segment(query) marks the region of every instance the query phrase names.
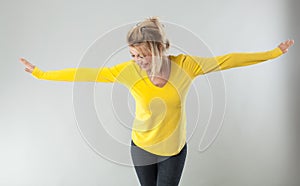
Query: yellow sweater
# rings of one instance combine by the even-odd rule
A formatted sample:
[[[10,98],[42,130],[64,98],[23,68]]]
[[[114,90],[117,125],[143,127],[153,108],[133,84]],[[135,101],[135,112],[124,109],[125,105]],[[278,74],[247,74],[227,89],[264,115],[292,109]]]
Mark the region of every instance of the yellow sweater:
[[[154,85],[148,77],[146,72],[140,69],[138,65],[132,60],[121,63],[112,67],[90,68],[71,68],[54,71],[49,71],[45,72],[35,67],[31,75],[39,79],[62,81],[110,82],[117,82],[126,86],[134,98],[136,106],[135,117],[132,130],[132,140],[138,146],[151,153],[164,156],[168,156],[178,154],[183,147],[186,141],[186,123],[185,102],[187,93],[193,79],[199,75],[215,71],[238,67],[246,66],[262,62],[282,55],[282,51],[278,48],[266,52],[244,53],[233,53],[221,56],[207,58],[182,54],[176,56],[170,55],[171,63],[171,72],[168,82],[161,88]]]

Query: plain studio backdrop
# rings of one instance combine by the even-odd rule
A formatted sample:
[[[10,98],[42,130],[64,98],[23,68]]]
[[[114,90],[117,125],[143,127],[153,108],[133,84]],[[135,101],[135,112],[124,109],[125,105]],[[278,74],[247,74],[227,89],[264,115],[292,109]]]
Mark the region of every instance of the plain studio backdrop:
[[[186,33],[193,34],[215,55],[221,55],[233,52],[256,52],[270,50],[286,39],[295,39],[295,45],[290,49],[288,54],[276,59],[252,66],[232,69],[199,77],[195,80],[187,97],[188,137],[188,154],[180,185],[187,186],[294,186],[300,185],[299,174],[299,93],[299,62],[296,57],[299,50],[299,24],[296,20],[300,15],[297,9],[300,5],[299,1],[265,0],[191,1],[161,1],[157,0],[147,1],[33,1],[0,0],[0,7],[0,42],[1,80],[0,145],[0,185],[12,185],[77,186],[116,185],[129,186],[138,185],[138,181],[132,166],[128,165],[129,159],[130,126],[134,109],[134,102],[128,92],[122,86],[102,83],[78,83],[37,80],[23,70],[24,66],[18,61],[20,57],[24,57],[44,71],[77,67],[83,64],[81,59],[96,59],[90,67],[110,66],[130,59],[129,51],[126,47],[126,29],[119,36],[121,40],[116,41],[116,37],[107,37],[117,29],[121,30],[150,16],[158,16],[166,25],[170,35],[171,48],[170,53],[175,54],[186,50],[185,46],[180,46],[180,41],[188,41]],[[201,141],[207,124],[218,124],[213,129],[218,136],[208,135],[207,148],[201,147]],[[101,56],[117,43],[122,48],[114,48],[115,52],[108,64]],[[189,40],[192,55],[207,55],[201,47],[197,48],[195,43]],[[101,131],[92,127],[98,127],[95,117],[102,121],[104,131],[112,135],[110,140],[102,136]],[[171,24],[177,28],[184,28],[185,32],[172,33]],[[80,109],[87,106],[95,108],[95,113]],[[80,94],[80,90],[93,90],[92,94]],[[103,45],[96,44],[99,39],[103,39]],[[112,141],[118,141],[120,145],[114,145]]]

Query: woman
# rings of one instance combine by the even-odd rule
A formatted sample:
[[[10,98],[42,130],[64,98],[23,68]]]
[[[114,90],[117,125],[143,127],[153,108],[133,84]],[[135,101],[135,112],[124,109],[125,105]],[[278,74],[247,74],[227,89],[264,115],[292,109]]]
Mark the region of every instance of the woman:
[[[179,184],[187,153],[186,134],[185,98],[193,79],[198,76],[211,72],[255,64],[278,57],[288,51],[289,47],[294,44],[294,40],[287,40],[274,49],[266,52],[246,53],[233,53],[221,56],[206,58],[182,54],[175,56],[167,54],[170,44],[164,32],[164,27],[159,21],[157,17],[153,17],[147,19],[133,27],[128,33],[127,38],[129,49],[133,59],[119,64],[112,67],[92,68],[70,68],[61,70],[44,72],[21,57],[20,61],[26,66],[25,71],[30,73],[35,77],[39,79],[61,81],[83,81],[106,82],[116,82],[124,84],[130,91],[136,102],[136,114],[132,130],[131,152],[132,158],[137,175],[141,185],[145,186],[164,185],[174,186]]]

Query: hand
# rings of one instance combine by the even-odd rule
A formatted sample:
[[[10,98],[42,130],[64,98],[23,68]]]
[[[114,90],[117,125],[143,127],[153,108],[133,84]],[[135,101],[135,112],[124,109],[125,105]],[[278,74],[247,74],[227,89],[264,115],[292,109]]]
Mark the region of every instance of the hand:
[[[281,44],[277,46],[282,50],[283,54],[284,53],[288,52],[288,48],[294,44],[294,40],[286,40],[285,42],[279,43]]]
[[[35,67],[34,65],[29,62],[25,59],[23,58],[21,58],[19,59],[21,63],[23,63],[26,67],[24,70],[29,73],[33,73],[32,72]]]

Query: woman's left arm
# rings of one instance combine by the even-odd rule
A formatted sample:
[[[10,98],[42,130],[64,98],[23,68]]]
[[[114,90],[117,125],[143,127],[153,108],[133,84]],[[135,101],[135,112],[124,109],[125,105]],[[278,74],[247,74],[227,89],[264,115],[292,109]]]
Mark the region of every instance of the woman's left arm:
[[[288,40],[286,41],[281,43],[274,49],[269,51],[263,52],[241,53],[232,53],[220,56],[213,57],[209,58],[206,58],[194,56],[187,56],[188,60],[192,60],[192,61],[196,62],[197,65],[193,68],[193,73],[195,76],[208,73],[211,72],[229,69],[232,68],[246,66],[255,64],[278,57],[287,52],[290,46],[294,44],[294,40]]]

